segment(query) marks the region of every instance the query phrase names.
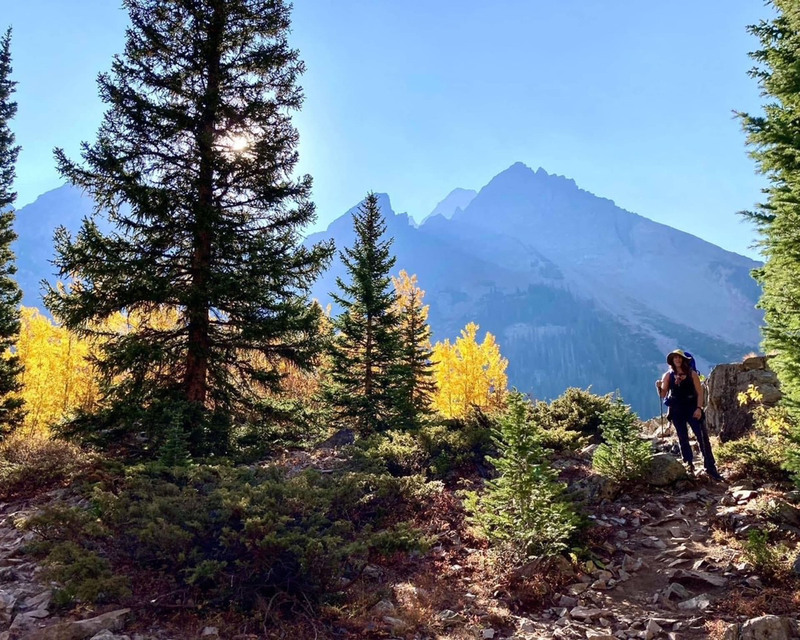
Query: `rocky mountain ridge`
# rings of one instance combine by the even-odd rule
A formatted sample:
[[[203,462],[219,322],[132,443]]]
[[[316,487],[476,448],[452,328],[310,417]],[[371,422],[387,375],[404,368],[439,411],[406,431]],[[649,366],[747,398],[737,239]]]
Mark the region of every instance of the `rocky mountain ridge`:
[[[651,381],[664,369],[664,355],[678,345],[695,353],[704,374],[716,363],[735,361],[757,348],[762,314],[754,308],[760,291],[748,272],[759,264],[688,234],[620,209],[613,202],[578,188],[575,181],[516,163],[490,180],[480,191],[453,190],[418,227],[410,215],[394,213],[388,194],[379,197],[397,258],[397,268],[416,274],[430,306],[430,320],[435,339],[454,338],[470,320],[496,336],[509,365],[510,384],[541,399],[553,398],[570,386],[589,387],[599,393],[618,391],[644,417],[659,413]],[[54,280],[52,230],[59,224],[76,231],[82,217],[90,213],[94,204],[74,187],[66,186],[48,193],[17,212],[19,281],[24,293],[24,305],[41,307],[40,279]],[[340,249],[353,243],[351,210],[333,220],[324,232],[310,235],[309,242],[332,237]],[[312,295],[327,305],[337,276],[344,274],[338,258],[314,286]]]

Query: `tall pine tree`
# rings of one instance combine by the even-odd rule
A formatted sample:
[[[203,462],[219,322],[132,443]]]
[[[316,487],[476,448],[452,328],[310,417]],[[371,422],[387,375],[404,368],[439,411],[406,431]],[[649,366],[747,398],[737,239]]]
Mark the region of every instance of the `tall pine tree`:
[[[12,227],[15,217],[13,205],[17,194],[12,190],[15,176],[15,166],[20,147],[15,144],[15,137],[8,125],[17,112],[17,103],[11,100],[16,84],[11,78],[11,28],[0,39],[0,354],[7,353],[16,342],[20,328],[19,304],[21,300],[21,293],[14,277],[16,272],[15,257],[10,246],[17,236]],[[20,375],[22,370],[18,355],[0,358],[0,438],[21,424],[24,415],[23,402],[18,394],[21,389]]]
[[[360,434],[367,434],[394,425],[397,415],[394,392],[397,387],[397,365],[400,353],[399,320],[395,310],[396,294],[391,286],[390,270],[395,265],[395,258],[391,253],[392,239],[383,239],[386,227],[376,194],[370,193],[352,217],[356,236],[353,247],[346,248],[340,255],[350,277],[350,283],[337,277],[337,283],[340,293],[332,293],[332,297],[343,310],[333,322],[336,334],[331,344],[331,384],[327,394],[340,422],[353,426]]]
[[[777,12],[777,17],[747,28],[760,40],[761,48],[750,54],[757,64],[749,74],[758,81],[763,96],[768,99],[763,115],[739,114],[746,132],[751,155],[756,161],[760,171],[768,177],[770,186],[764,190],[768,199],[755,210],[744,214],[756,224],[761,237],[759,244],[765,259],[765,265],[753,273],[764,289],[758,306],[765,310],[764,349],[776,354],[772,363],[779,377],[786,401],[795,413],[800,413],[800,4],[791,0],[774,0],[769,3]]]
[[[45,302],[69,329],[94,336],[98,322],[121,310],[143,315],[166,308],[178,311],[177,325],[166,327],[145,323],[125,335],[107,335],[99,366],[111,384],[106,425],[144,425],[155,444],[163,442],[166,425],[192,425],[190,444],[194,452],[225,449],[225,425],[236,415],[246,415],[261,386],[275,383],[279,359],[306,366],[317,348],[319,310],[308,303],[306,292],[332,252],[331,246],[302,247],[300,231],[315,219],[310,176],[293,179],[298,139],[290,114],[301,107],[303,95],[297,81],[305,67],[287,41],[291,8],[281,0],[123,0],[131,18],[124,53],[114,58],[111,73],[99,76],[100,93],[108,108],[94,144],[84,146],[82,164],[69,160],[61,149],[56,151],[59,169],[71,182],[87,190],[115,225],[114,233],[103,235],[94,220],[87,220],[74,240],[63,228],[56,233],[57,262],[61,275],[74,278],[67,290],[50,289]]]
[[[397,296],[396,312],[399,320],[400,354],[396,368],[397,372],[396,403],[401,425],[407,428],[419,426],[421,420],[433,413],[431,405],[436,388],[432,360],[433,353],[430,326],[427,321],[429,306],[423,304],[424,292],[417,284],[417,277],[401,270],[399,276],[392,279]]]

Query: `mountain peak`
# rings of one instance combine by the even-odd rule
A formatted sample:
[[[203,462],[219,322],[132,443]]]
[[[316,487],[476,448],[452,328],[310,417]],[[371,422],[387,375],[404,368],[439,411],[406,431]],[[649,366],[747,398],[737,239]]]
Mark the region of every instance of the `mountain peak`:
[[[443,200],[438,203],[431,213],[428,214],[419,224],[423,224],[432,217],[440,215],[447,219],[451,219],[457,211],[465,209],[477,194],[477,191],[470,189],[456,188],[449,193]]]

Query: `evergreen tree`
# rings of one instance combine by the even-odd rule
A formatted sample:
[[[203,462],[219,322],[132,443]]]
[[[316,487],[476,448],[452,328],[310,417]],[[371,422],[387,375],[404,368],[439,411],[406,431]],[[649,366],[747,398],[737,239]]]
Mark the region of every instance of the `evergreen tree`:
[[[484,494],[472,493],[467,495],[466,505],[472,519],[490,540],[509,555],[508,559],[521,565],[536,557],[557,555],[566,548],[578,525],[578,518],[571,502],[565,495],[565,486],[557,480],[557,472],[549,466],[545,451],[540,443],[540,426],[533,422],[529,402],[517,391],[508,395],[508,409],[501,418],[493,438],[499,455],[489,459],[499,473],[496,479],[487,481]]]
[[[396,421],[395,391],[399,383],[397,366],[400,354],[399,319],[395,311],[396,295],[391,286],[390,271],[396,261],[390,250],[392,239],[382,240],[386,227],[376,195],[371,192],[353,216],[356,239],[354,245],[341,251],[341,258],[350,277],[349,284],[337,277],[338,294],[332,292],[332,297],[343,310],[334,321],[335,336],[331,344],[330,384],[327,395],[339,419],[354,426],[362,435],[394,425]]]
[[[600,424],[603,441],[597,448],[593,457],[593,466],[601,474],[619,483],[631,483],[641,478],[648,471],[652,458],[651,442],[641,439],[638,418],[624,402],[618,397],[615,402],[602,414]]]
[[[764,289],[758,306],[765,310],[764,350],[776,353],[771,363],[779,377],[785,400],[796,415],[800,412],[800,4],[789,0],[773,0],[769,3],[777,10],[777,18],[747,27],[760,40],[761,48],[750,54],[757,64],[749,74],[757,80],[763,95],[769,100],[762,115],[739,114],[747,135],[747,140],[760,171],[768,177],[770,186],[764,190],[768,200],[754,211],[743,214],[755,223],[761,237],[759,244],[765,259],[765,266],[754,271],[754,275]]]
[[[434,373],[432,359],[433,353],[430,327],[427,320],[429,307],[423,304],[424,291],[417,287],[417,275],[409,276],[405,270],[401,270],[398,278],[392,278],[397,296],[396,312],[399,318],[400,334],[400,356],[396,367],[397,373],[396,404],[401,425],[412,427],[418,426],[422,418],[433,413],[431,406],[436,387],[433,377]]]
[[[163,442],[166,430],[176,425],[175,409],[182,407],[184,429],[191,425],[190,443],[194,453],[223,449],[229,419],[246,413],[263,385],[273,385],[279,378],[275,364],[282,359],[305,367],[317,350],[319,310],[307,302],[307,291],[331,254],[331,246],[302,247],[300,232],[315,219],[310,176],[293,179],[298,138],[290,115],[302,105],[302,91],[297,82],[305,67],[289,44],[290,7],[280,0],[123,0],[131,20],[124,53],[114,58],[111,73],[99,76],[100,93],[108,108],[94,144],[84,144],[82,164],[69,160],[61,149],[56,151],[59,170],[70,181],[88,191],[115,226],[114,232],[104,236],[93,218],[86,221],[74,240],[63,227],[55,233],[59,274],[74,279],[66,291],[51,287],[45,302],[68,329],[97,336],[96,324],[120,310],[141,315],[171,309],[178,312],[177,324],[167,327],[145,321],[125,334],[106,335],[98,365],[108,381],[106,425],[150,429],[151,442]]]
[[[20,328],[19,304],[22,296],[16,281],[13,277],[16,272],[15,257],[10,246],[17,236],[13,229],[15,215],[12,206],[16,197],[12,189],[15,176],[15,166],[20,147],[15,144],[15,137],[8,125],[17,112],[17,104],[11,98],[17,83],[11,80],[11,28],[0,39],[0,355],[8,352],[16,343]],[[23,402],[18,393],[21,389],[20,375],[23,371],[17,354],[0,358],[0,438],[21,424],[24,417]]]

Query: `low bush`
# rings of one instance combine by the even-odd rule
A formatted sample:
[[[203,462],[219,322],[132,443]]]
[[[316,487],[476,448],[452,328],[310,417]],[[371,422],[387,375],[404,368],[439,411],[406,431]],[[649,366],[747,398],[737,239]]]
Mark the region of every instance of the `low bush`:
[[[18,497],[23,497],[70,483],[78,475],[86,470],[94,461],[93,457],[85,453],[78,447],[59,439],[53,439],[37,432],[16,431],[7,436],[0,444],[0,499],[5,500]]]
[[[748,532],[748,538],[744,545],[743,552],[745,560],[750,564],[761,577],[768,581],[783,581],[791,574],[790,551],[783,545],[774,545],[770,542],[768,533],[760,529],[753,529]]]
[[[749,408],[753,416],[754,430],[742,438],[721,444],[717,449],[716,454],[720,462],[724,463],[730,468],[733,475],[767,481],[780,481],[788,479],[791,471],[800,471],[800,460],[795,465],[795,458],[798,447],[792,445],[792,434],[797,430],[793,419],[787,410],[781,407],[767,407],[763,404],[760,392],[752,385],[738,396],[738,400],[741,405]]]
[[[424,547],[426,540],[408,523],[440,488],[417,476],[397,478],[384,474],[344,471],[325,474],[310,470],[288,478],[280,469],[198,465],[173,468],[154,463],[130,468],[126,476],[96,487],[91,497],[91,512],[76,510],[52,510],[30,520],[27,527],[39,535],[31,550],[39,554],[61,586],[64,602],[98,600],[125,592],[126,582],[111,581],[108,575],[119,575],[133,567],[153,574],[150,580],[133,580],[159,586],[160,593],[148,593],[149,598],[168,594],[191,599],[198,604],[252,611],[258,602],[278,596],[277,602],[314,602],[336,591],[342,578],[357,576],[371,556]]]
[[[536,422],[543,434],[553,431],[565,431],[574,432],[597,439],[600,432],[601,418],[613,405],[612,395],[608,394],[600,396],[579,388],[570,387],[561,396],[549,403],[537,402],[533,407]]]
[[[454,471],[462,470],[469,465],[482,464],[487,456],[495,451],[492,435],[492,431],[496,426],[496,418],[476,408],[464,419],[449,419],[424,425],[419,432],[419,441],[426,454],[426,468],[431,477],[442,478]]]
[[[731,477],[744,477],[760,482],[783,481],[789,479],[789,473],[785,468],[787,461],[788,442],[782,438],[766,435],[759,432],[753,432],[742,438],[720,444],[715,451],[715,455],[718,461],[729,468]]]

